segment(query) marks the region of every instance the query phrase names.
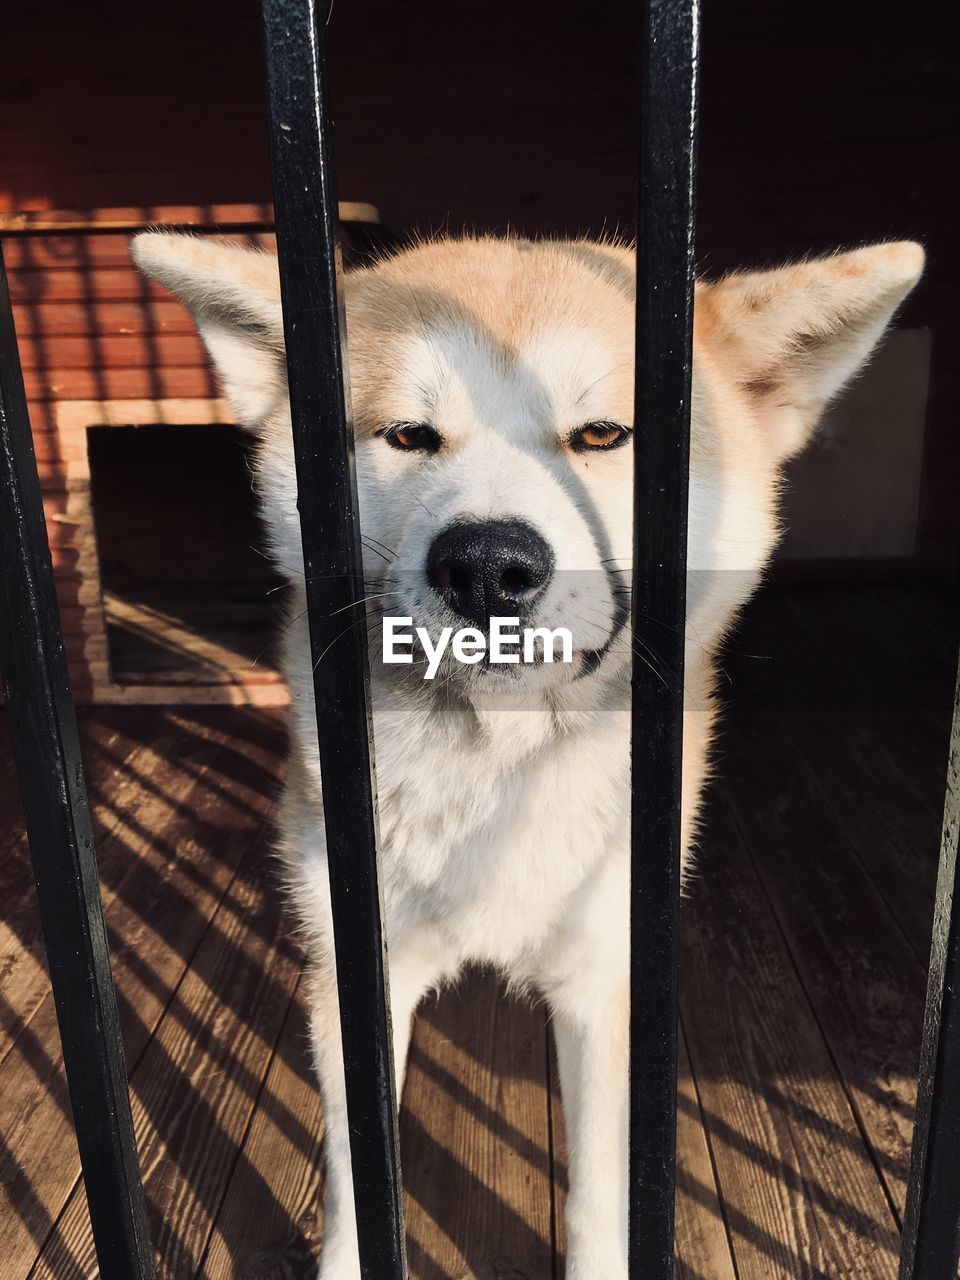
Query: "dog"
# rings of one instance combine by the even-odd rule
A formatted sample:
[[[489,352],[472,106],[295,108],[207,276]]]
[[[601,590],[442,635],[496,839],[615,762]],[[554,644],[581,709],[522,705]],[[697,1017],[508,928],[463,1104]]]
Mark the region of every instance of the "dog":
[[[431,636],[464,623],[483,633],[494,616],[570,630],[571,661],[518,663],[462,662],[446,651],[429,680],[419,651],[403,666],[372,660],[373,712],[397,1079],[402,1080],[413,1014],[424,992],[453,979],[468,961],[484,962],[547,1000],[552,1016],[570,1142],[567,1280],[626,1280],[627,1187],[630,635],[635,275],[633,251],[619,244],[468,237],[421,243],[345,275],[345,293],[365,580],[373,628],[381,616],[401,617]],[[689,860],[715,716],[714,673],[718,648],[778,544],[780,469],[809,440],[826,405],[862,367],[924,267],[921,246],[900,241],[696,284],[694,329],[682,807],[683,865]],[[327,1128],[327,1197],[321,1280],[357,1280],[359,1275],[316,730],[301,556],[276,259],[267,254],[183,234],[147,232],[133,241],[135,262],[190,307],[237,420],[258,435],[255,477],[273,557],[292,578],[291,622],[284,635],[283,668],[291,690],[289,766],[280,824],[282,858],[296,911],[308,938],[311,1035]],[[651,678],[666,678],[650,645]]]

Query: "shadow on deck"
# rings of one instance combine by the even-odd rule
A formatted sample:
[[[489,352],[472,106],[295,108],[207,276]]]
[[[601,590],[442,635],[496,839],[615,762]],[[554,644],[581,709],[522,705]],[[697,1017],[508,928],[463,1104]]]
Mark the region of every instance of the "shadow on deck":
[[[773,587],[755,602],[730,646],[723,695],[728,706],[697,867],[684,907],[677,1242],[680,1280],[894,1279],[909,1147],[958,633],[957,614],[946,593],[934,589]],[[142,1163],[162,1277],[305,1278],[319,1241],[321,1119],[308,1063],[298,950],[282,911],[268,849],[284,743],[278,716],[245,708],[100,708],[82,714],[82,731]],[[411,1271],[416,1280],[553,1280],[562,1276],[565,1159],[562,1117],[545,1011],[504,997],[492,976],[475,973],[420,1010],[405,1091],[402,1124]],[[0,1207],[0,1254],[5,1278],[96,1276],[96,1272],[5,725],[0,760]]]

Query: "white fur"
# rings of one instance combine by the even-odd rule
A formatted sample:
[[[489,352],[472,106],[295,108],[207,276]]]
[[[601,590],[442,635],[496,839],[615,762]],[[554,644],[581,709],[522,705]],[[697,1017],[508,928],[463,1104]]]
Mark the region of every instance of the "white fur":
[[[374,667],[374,724],[397,1073],[401,1079],[413,1011],[426,989],[455,977],[467,961],[484,961],[544,995],[552,1009],[570,1138],[567,1280],[626,1280],[626,1134],[628,987],[628,638],[623,633],[593,675],[559,664],[500,675],[442,660],[437,681],[425,684],[408,667]],[[611,631],[616,599],[606,561],[630,581],[632,449],[577,455],[562,445],[566,433],[588,421],[632,419],[632,266],[628,250],[607,246],[470,241],[425,245],[348,278],[347,302],[362,528],[369,539],[364,571],[379,584],[374,608],[436,630],[452,620],[426,584],[423,559],[435,534],[456,517],[522,517],[552,545],[558,570],[535,624],[571,627],[576,648],[598,648]],[[823,407],[863,362],[923,265],[916,245],[890,245],[698,287],[693,402],[683,816],[685,857],[708,759],[714,655],[738,608],[750,594],[777,541],[776,497],[780,463],[807,440]],[[239,418],[261,434],[258,481],[276,561],[295,577],[294,617],[304,607],[295,569],[301,562],[275,271],[271,259],[187,237],[147,235],[136,240],[136,260],[191,305]],[[290,767],[282,815],[282,852],[297,912],[310,936],[313,1040],[328,1125],[328,1197],[321,1280],[358,1280],[318,756],[306,621],[301,617],[286,632],[284,666],[292,694]],[[447,441],[436,457],[398,453],[375,430],[396,419],[435,424]]]

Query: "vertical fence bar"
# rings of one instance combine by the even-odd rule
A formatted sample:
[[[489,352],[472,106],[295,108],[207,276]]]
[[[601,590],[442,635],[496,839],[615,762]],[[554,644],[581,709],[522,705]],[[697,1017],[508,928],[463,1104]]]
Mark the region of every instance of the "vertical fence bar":
[[[22,800],[40,906],[45,943],[99,1269],[103,1280],[152,1280],[154,1268],[137,1156],[89,812],[37,471],[5,269],[0,252],[0,669],[5,687]]]
[[[379,873],[377,819],[358,509],[350,414],[336,194],[323,26],[312,0],[263,0],[273,179],[290,399],[294,434],[307,604],[312,650],[352,1162],[361,1267],[364,1280],[402,1280],[406,1274],[388,990]]]
[[[699,8],[697,0],[645,0],[641,18],[640,148],[637,252],[633,611],[632,774],[629,1274],[633,1280],[669,1280],[673,1273],[674,1233],[681,764],[686,581],[686,541],[694,267],[694,208],[699,58]],[[665,679],[653,675],[643,652],[656,654]]]
[[[955,1280],[960,1260],[960,889],[958,847],[960,836],[960,683],[958,679],[952,731],[935,914],[920,1065],[911,1172],[908,1189],[899,1280]]]

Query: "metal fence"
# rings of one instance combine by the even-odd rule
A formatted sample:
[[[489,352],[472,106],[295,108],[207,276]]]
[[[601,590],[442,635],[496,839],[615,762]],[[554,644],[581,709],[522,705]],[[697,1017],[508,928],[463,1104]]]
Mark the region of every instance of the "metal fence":
[[[396,1104],[382,910],[365,629],[334,630],[336,617],[357,604],[362,579],[323,19],[312,0],[262,0],[278,248],[311,643],[315,654],[314,674],[361,1268],[363,1280],[401,1280],[406,1275]],[[698,0],[646,0],[642,7],[637,269],[633,628],[640,641],[645,618],[658,619],[657,645],[677,679],[653,680],[643,659],[635,658],[632,703],[637,733],[632,748],[632,845],[629,1274],[637,1280],[666,1280],[673,1273],[675,1165],[680,803],[698,60]],[[0,659],[97,1258],[103,1280],[148,1280],[154,1269],[132,1123],[78,738],[6,277],[0,263]],[[960,890],[956,880],[960,798],[960,699],[954,725],[901,1280],[951,1280],[957,1272],[960,1237]]]

